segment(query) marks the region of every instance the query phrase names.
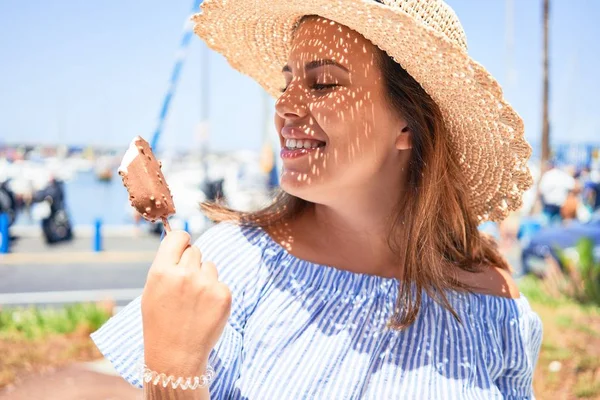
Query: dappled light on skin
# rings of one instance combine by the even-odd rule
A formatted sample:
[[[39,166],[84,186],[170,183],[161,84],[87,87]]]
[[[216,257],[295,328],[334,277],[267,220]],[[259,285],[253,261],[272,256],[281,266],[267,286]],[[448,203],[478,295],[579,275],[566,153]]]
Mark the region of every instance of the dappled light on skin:
[[[320,17],[311,17],[300,24],[295,34],[288,62],[282,69],[286,86],[276,104],[275,124],[280,135],[283,163],[281,174],[281,187],[288,193],[311,202],[326,204],[331,199],[338,199],[351,194],[348,189],[372,184],[373,180],[384,179],[391,181],[390,193],[400,193],[400,186],[394,192],[392,181],[397,185],[402,181],[403,161],[394,145],[398,133],[406,125],[397,111],[391,109],[387,103],[382,74],[377,63],[377,48],[363,37],[346,27]],[[284,153],[289,138],[300,140],[317,140],[319,147]],[[389,173],[377,175],[382,169],[386,169]]]
[[[267,231],[270,237],[284,249],[290,253],[293,251],[294,239],[291,226],[288,222],[284,222],[276,225],[270,225]]]
[[[528,157],[526,142],[518,138],[510,143],[499,139],[505,129],[489,130],[490,124],[498,127],[501,119],[511,122],[506,128],[522,133],[521,121],[501,97],[500,88],[484,73],[475,86],[461,78],[483,70],[461,53],[456,54],[458,63],[438,64],[427,57],[447,56],[432,46],[432,54],[414,55],[413,42],[438,43],[439,37],[428,38],[429,30],[417,36],[408,25],[394,25],[404,45],[390,47],[374,35],[368,35],[379,47],[351,29],[318,16],[304,16],[286,28],[285,47],[270,49],[279,55],[275,58],[263,54],[254,65],[240,69],[255,77],[272,94],[277,87],[283,89],[276,104],[275,126],[280,136],[282,162],[280,187],[272,204],[257,212],[241,212],[215,207],[213,214],[218,221],[231,220],[258,225],[272,234],[283,247],[299,259],[356,273],[396,278],[427,290],[458,318],[444,294],[445,287],[463,291],[475,286],[460,278],[461,273],[480,275],[490,266],[509,269],[498,250],[478,235],[477,222],[490,217],[497,218],[504,215],[486,196],[516,195],[510,198],[513,208],[519,204],[520,190],[529,187],[527,172],[520,163]],[[484,148],[500,156],[506,153],[504,160],[492,157],[485,169],[499,172],[504,164],[520,186],[512,191],[509,187],[483,189],[473,172],[479,168]],[[400,285],[398,303],[404,307],[402,314],[395,315],[392,325],[400,330],[416,321],[421,303],[420,290],[415,300],[408,285]],[[492,109],[498,104],[504,105],[500,115],[483,110],[488,104]],[[264,73],[262,63],[271,59],[270,73]],[[466,48],[460,28],[457,34],[458,45]],[[497,138],[494,142],[482,141],[479,147],[476,139]],[[238,60],[237,53],[230,53],[227,59]],[[520,158],[506,161],[514,152]],[[402,5],[422,2],[397,2]]]

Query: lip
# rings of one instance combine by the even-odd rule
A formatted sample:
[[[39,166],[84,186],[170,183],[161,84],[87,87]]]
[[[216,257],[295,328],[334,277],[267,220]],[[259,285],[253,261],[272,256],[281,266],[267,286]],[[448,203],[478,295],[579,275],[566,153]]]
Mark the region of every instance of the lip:
[[[297,127],[291,126],[286,126],[282,128],[280,133],[284,140],[283,141],[285,144],[285,140],[289,139],[302,140],[316,140],[321,142],[326,143],[326,141],[319,137],[315,135],[310,135],[306,134],[303,130]]]

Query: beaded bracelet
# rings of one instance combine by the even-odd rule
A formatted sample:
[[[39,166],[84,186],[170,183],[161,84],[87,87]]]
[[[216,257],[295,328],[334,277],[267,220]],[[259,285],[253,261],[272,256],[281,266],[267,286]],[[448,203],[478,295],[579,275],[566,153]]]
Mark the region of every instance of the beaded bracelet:
[[[179,386],[183,391],[188,389],[193,390],[209,386],[215,376],[215,371],[211,366],[207,366],[205,374],[201,376],[189,377],[185,378],[181,377],[175,377],[172,375],[167,376],[166,374],[150,370],[145,364],[142,364],[142,378],[145,383],[151,383],[154,385],[160,385],[164,388],[170,385],[173,389],[177,389]]]

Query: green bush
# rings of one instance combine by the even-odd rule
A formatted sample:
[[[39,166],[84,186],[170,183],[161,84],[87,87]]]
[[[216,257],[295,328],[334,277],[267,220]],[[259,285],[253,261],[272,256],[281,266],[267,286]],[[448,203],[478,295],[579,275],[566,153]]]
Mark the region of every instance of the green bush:
[[[573,303],[573,301],[563,294],[556,296],[549,293],[544,286],[542,280],[536,276],[531,274],[522,277],[519,281],[519,286],[520,290],[531,302],[541,304],[555,308],[565,304]]]
[[[579,268],[582,279],[584,292],[586,300],[600,306],[600,261],[595,263],[594,256],[594,242],[590,239],[584,239],[577,244],[577,251],[579,255]]]
[[[44,337],[51,334],[68,334],[73,332],[82,327],[90,331],[96,330],[111,316],[109,312],[101,308],[95,304],[76,304],[66,306],[62,308],[37,308],[31,307],[0,310],[0,336],[11,336],[18,335],[30,339],[35,339]]]
[[[569,257],[564,250],[556,249],[562,264],[565,268],[565,275],[569,283],[569,295],[583,303],[592,303],[600,306],[600,262],[594,261],[594,243],[590,238],[585,238],[578,241],[575,248],[575,254]]]

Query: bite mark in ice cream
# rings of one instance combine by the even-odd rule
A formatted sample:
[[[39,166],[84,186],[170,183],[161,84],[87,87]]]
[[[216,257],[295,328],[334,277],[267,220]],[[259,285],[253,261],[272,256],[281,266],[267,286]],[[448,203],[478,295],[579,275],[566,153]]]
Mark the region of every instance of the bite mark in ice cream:
[[[127,174],[128,170],[127,169],[128,167],[134,159],[139,154],[139,150],[137,148],[136,141],[140,139],[144,140],[140,136],[136,136],[132,141],[124,156],[118,169],[119,174],[123,173]]]

